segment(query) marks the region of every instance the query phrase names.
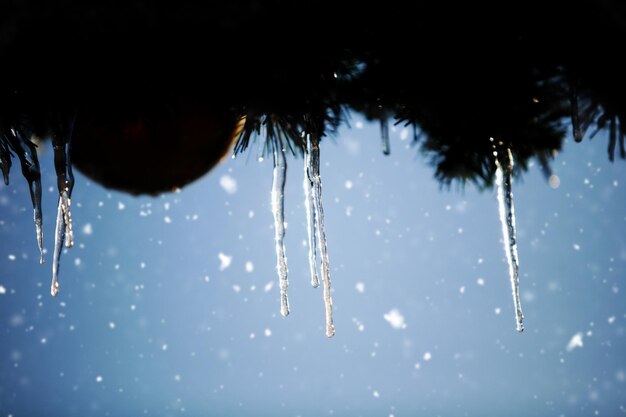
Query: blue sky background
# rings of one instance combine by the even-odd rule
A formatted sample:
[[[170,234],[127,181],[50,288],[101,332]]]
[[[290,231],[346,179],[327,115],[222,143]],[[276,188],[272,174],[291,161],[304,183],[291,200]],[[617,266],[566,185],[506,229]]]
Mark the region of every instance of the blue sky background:
[[[391,156],[382,155],[378,127],[355,117],[334,139],[322,143],[322,177],[335,309],[336,337],[325,338],[322,290],[309,287],[301,159],[289,159],[286,196],[287,246],[291,316],[280,317],[270,198],[272,161],[257,162],[256,148],[236,159],[229,159],[198,181],[176,193],[138,198],[108,190],[77,175],[72,209],[76,245],[63,255],[59,297],[49,296],[56,195],[50,143],[42,152],[46,263],[40,267],[26,182],[14,166],[10,186],[0,188],[0,416],[382,416],[614,416],[626,414],[626,162],[608,162],[604,135],[578,145],[569,140],[553,165],[561,186],[551,189],[535,165],[515,186],[521,280],[526,332],[517,334],[495,190],[441,190],[423,156],[411,144],[402,128],[391,129]],[[404,318],[405,328],[394,329],[383,317],[395,308]],[[567,346],[577,333],[583,344],[568,351]],[[220,255],[232,258],[229,267],[220,264]]]

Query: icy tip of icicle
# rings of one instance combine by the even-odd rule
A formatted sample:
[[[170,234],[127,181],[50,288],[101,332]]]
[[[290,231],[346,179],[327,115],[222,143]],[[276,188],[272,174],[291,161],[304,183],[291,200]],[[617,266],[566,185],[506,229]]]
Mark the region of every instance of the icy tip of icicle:
[[[517,322],[517,326],[516,328],[517,332],[522,333],[524,330],[524,326],[523,321],[519,321]]]
[[[287,281],[285,280],[281,280],[280,285],[281,289],[280,290],[280,296],[281,300],[280,305],[280,312],[283,317],[287,317],[290,313],[289,303],[288,299],[287,290]]]
[[[579,128],[574,128],[573,133],[573,135],[575,142],[580,143],[578,142],[582,142],[583,138],[583,134],[581,129]]]
[[[70,208],[71,204],[71,200],[69,196],[67,190],[60,195],[61,200],[64,224],[65,228],[65,247],[70,248],[74,245],[73,232],[73,228],[71,215]]]
[[[327,327],[326,331],[326,335],[328,338],[332,338],[335,334],[335,329],[334,325],[329,326],[331,327]]]
[[[56,281],[52,283],[51,287],[51,291],[50,291],[52,296],[54,297],[58,295],[59,291],[59,285],[58,281]]]

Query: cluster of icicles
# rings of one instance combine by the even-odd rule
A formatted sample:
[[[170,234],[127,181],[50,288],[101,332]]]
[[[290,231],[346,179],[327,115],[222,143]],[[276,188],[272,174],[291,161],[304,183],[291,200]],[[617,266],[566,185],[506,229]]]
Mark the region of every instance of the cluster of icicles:
[[[303,182],[308,234],[309,261],[311,284],[314,288],[319,287],[320,283],[317,267],[317,257],[318,247],[321,260],[320,264],[326,319],[325,333],[328,338],[334,336],[335,331],[332,313],[332,302],[329,260],[324,222],[324,213],[322,203],[322,184],[320,174],[319,138],[310,134],[304,134],[306,141],[304,152],[304,178]],[[277,271],[279,279],[280,295],[280,311],[283,316],[289,315],[288,286],[288,272],[284,239],[285,235],[284,204],[284,195],[287,167],[285,145],[279,140],[273,147],[273,159],[272,208],[274,219],[277,262]]]
[[[304,178],[303,183],[308,234],[309,262],[311,285],[316,289],[320,284],[317,266],[317,252],[319,247],[321,260],[320,265],[322,279],[326,318],[326,337],[332,337],[335,332],[332,314],[332,298],[330,288],[330,271],[326,237],[324,225],[324,213],[322,203],[322,186],[320,172],[319,139],[306,133],[306,145],[304,151]],[[507,260],[515,310],[516,327],[518,332],[524,331],[519,285],[519,266],[517,248],[517,240],[512,182],[514,159],[510,148],[504,147],[502,143],[490,138],[492,144],[494,161],[496,168],[496,179],[497,195],[504,247]],[[285,317],[289,315],[288,284],[288,272],[285,248],[284,195],[287,167],[285,146],[280,140],[273,147],[273,157],[272,210],[274,219],[277,265],[280,293],[280,312]],[[390,155],[389,129],[386,120],[380,120],[383,155]]]
[[[304,178],[303,182],[308,234],[309,261],[311,285],[316,288],[322,283],[326,322],[325,331],[327,337],[332,337],[335,332],[333,320],[330,270],[322,202],[322,184],[320,174],[320,159],[319,138],[310,134],[303,134],[306,144],[304,151]],[[510,149],[504,147],[491,138],[496,169],[496,184],[503,238],[514,301],[517,330],[523,331],[523,316],[520,300],[517,243],[512,185],[513,157]],[[73,126],[71,122],[67,127],[51,134],[53,144],[55,169],[57,177],[58,201],[52,271],[51,294],[55,297],[59,291],[59,282],[58,278],[60,259],[64,245],[68,248],[73,245],[72,221],[70,212],[71,196],[74,183],[69,154]],[[33,207],[37,241],[40,253],[40,263],[44,262],[41,198],[42,193],[40,169],[35,145],[27,131],[18,128],[14,128],[4,134],[4,141],[0,141],[0,164],[5,184],[8,185],[12,151],[16,154],[21,164],[22,172],[28,183]],[[284,191],[286,182],[287,163],[285,146],[280,140],[273,147],[273,178],[271,199],[275,230],[275,238],[280,295],[280,311],[283,316],[289,315],[288,285],[288,270],[285,249]],[[390,151],[387,123],[381,122],[383,153],[388,155]],[[318,250],[320,259],[319,274],[317,262]]]
[[[68,248],[73,247],[73,239],[72,222],[70,209],[72,192],[74,181],[70,160],[70,145],[74,121],[70,121],[65,127],[51,133],[54,155],[54,160],[59,196],[55,232],[55,241],[52,270],[51,295],[56,296],[59,291],[59,283],[58,276],[61,255],[64,245]],[[35,144],[31,140],[32,135],[25,129],[15,127],[4,133],[4,141],[0,142],[0,164],[5,184],[9,184],[9,173],[11,165],[11,150],[16,154],[20,162],[23,175],[28,183],[30,195],[33,207],[37,241],[40,254],[40,265],[44,262],[42,215],[41,200],[42,196],[41,173]]]

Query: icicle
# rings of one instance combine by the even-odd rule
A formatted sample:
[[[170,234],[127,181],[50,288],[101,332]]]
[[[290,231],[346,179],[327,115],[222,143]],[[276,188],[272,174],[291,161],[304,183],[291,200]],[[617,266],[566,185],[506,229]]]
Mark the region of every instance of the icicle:
[[[288,273],[284,241],[285,232],[284,219],[284,194],[286,179],[287,163],[284,149],[280,143],[275,143],[273,149],[273,156],[274,162],[272,192],[272,210],[274,218],[276,251],[277,259],[277,270],[279,279],[281,306],[281,314],[285,317],[289,315],[289,307],[287,291],[288,287]]]
[[[389,133],[388,122],[386,118],[381,118],[380,121],[381,130],[382,146],[383,154],[386,155],[390,155],[390,142]]]
[[[319,144],[318,139],[307,134],[307,152],[309,156],[309,163],[308,170],[310,178],[313,184],[313,205],[317,231],[318,245],[320,249],[321,265],[321,271],[323,283],[323,295],[325,304],[326,322],[326,337],[333,337],[335,332],[332,313],[332,303],[330,270],[324,222],[324,215],[322,201],[322,186],[320,174],[320,167]]]
[[[59,200],[57,214],[55,232],[55,243],[53,257],[52,273],[51,294],[53,296],[57,296],[59,289],[58,275],[60,264],[60,259],[65,237],[66,228],[64,222],[64,217],[62,205],[63,205],[63,201],[60,197]]]
[[[2,172],[3,178],[5,185],[9,185],[9,175],[12,163],[11,159],[11,155],[8,148],[9,144],[5,142],[6,139],[4,135],[0,137],[0,168]]]
[[[570,95],[571,115],[573,134],[574,138],[576,142],[581,142],[583,138],[583,129],[581,128],[579,111],[578,100],[578,96],[576,86],[574,81],[570,81]]]
[[[616,119],[614,115],[610,120],[609,136],[609,140],[608,151],[609,159],[612,163],[614,160],[615,150],[617,142],[616,123]]]
[[[624,127],[620,119],[619,130],[619,154],[620,158],[625,159],[626,159],[626,148],[624,145]]]
[[[23,175],[28,182],[30,195],[33,207],[33,216],[36,229],[37,242],[40,254],[40,264],[44,263],[43,250],[43,237],[42,218],[41,199],[42,195],[41,182],[41,174],[35,145],[30,140],[21,130],[16,128],[12,130],[12,135],[9,136],[10,144],[20,161]]]
[[[70,149],[74,118],[72,115],[69,119],[67,124],[60,120],[57,128],[52,135],[55,169],[57,176],[57,185],[59,194],[55,233],[55,244],[53,258],[53,262],[51,292],[52,296],[56,296],[59,290],[58,275],[60,264],[60,259],[64,244],[68,248],[73,246],[73,235],[71,214],[70,210],[71,200],[71,195],[74,184],[74,179],[70,159]]]
[[[317,258],[316,254],[317,252],[315,223],[316,219],[315,212],[313,208],[313,185],[309,169],[310,154],[309,156],[308,145],[304,152],[304,174],[303,185],[305,197],[305,204],[307,223],[308,244],[309,250],[308,254],[310,271],[311,285],[316,289],[319,285],[319,279],[316,266]],[[307,137],[307,146],[310,141]]]
[[[71,202],[71,195],[74,184],[74,179],[70,159],[70,149],[73,126],[73,117],[71,117],[66,127],[64,123],[59,123],[59,129],[52,134],[52,139],[54,154],[55,169],[57,177],[57,186],[59,194],[59,203],[62,210],[66,241],[65,244],[68,248],[73,246],[73,234],[70,208]]]
[[[514,205],[512,186],[512,173],[514,162],[511,151],[508,147],[500,157],[498,152],[494,152],[496,167],[496,182],[498,193],[499,211],[502,228],[503,239],[507,261],[509,266],[509,272],[513,295],[517,328],[518,333],[524,331],[523,320],[523,314],[521,306],[519,286],[519,269],[515,220]]]

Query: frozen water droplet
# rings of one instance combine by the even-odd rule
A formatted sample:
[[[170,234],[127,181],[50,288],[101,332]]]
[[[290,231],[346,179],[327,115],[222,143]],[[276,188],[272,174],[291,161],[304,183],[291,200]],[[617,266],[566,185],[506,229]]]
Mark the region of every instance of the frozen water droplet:
[[[502,230],[505,253],[509,267],[509,272],[515,308],[516,323],[518,332],[522,332],[524,329],[519,286],[519,268],[517,248],[517,241],[515,220],[514,203],[512,188],[512,174],[514,163],[513,156],[510,149],[507,148],[500,158],[495,158],[496,168],[496,181],[500,220],[502,225]]]
[[[560,179],[557,175],[553,174],[549,176],[548,181],[549,185],[552,189],[556,189],[559,188],[560,184]]]

